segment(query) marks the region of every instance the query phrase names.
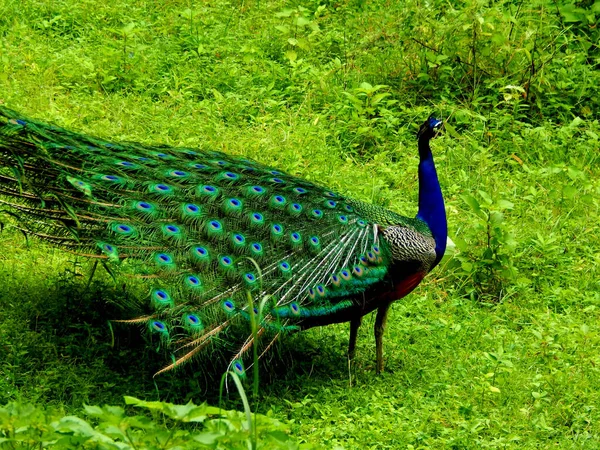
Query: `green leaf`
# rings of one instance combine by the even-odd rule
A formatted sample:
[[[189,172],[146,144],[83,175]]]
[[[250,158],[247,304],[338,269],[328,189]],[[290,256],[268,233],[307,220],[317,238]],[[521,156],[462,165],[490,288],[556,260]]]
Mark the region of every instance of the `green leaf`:
[[[282,25],[279,25],[275,26],[275,30],[276,29],[282,33],[287,35],[290,34],[290,29],[288,26]]]
[[[301,16],[299,17],[298,17],[296,21],[296,25],[299,27],[303,27],[309,24],[310,22],[311,21],[306,18]]]
[[[490,222],[495,225],[497,226],[503,223],[504,221],[504,216],[501,212],[495,211],[491,211],[490,214]]]
[[[479,213],[481,212],[481,208],[479,203],[476,198],[471,195],[467,194],[465,194],[461,196],[461,197],[466,204],[470,207],[473,212]]]
[[[562,195],[563,194],[564,199],[573,199],[578,194],[577,190],[574,186],[570,185],[567,185],[563,187]]]
[[[211,445],[211,446],[218,442],[219,439],[223,437],[223,434],[212,432],[203,432],[203,433],[195,435],[192,436],[192,439],[197,442],[199,442],[206,445]]]
[[[511,202],[507,200],[501,199],[496,202],[498,208],[502,209],[506,209],[510,210],[514,209],[514,203]]]
[[[282,18],[286,17],[290,17],[295,11],[294,9],[285,9],[280,12],[275,13],[275,17]]]
[[[104,412],[101,407],[89,405],[84,404],[84,409],[86,413],[87,414],[93,416],[100,417],[104,415]]]
[[[482,190],[478,190],[478,194],[480,195],[483,200],[488,206],[493,204],[493,201],[490,195],[486,192]]]
[[[295,62],[297,58],[297,54],[296,52],[292,50],[289,50],[285,52],[285,54],[286,58],[291,62]]]
[[[455,138],[455,139],[460,137],[456,130],[452,125],[448,123],[444,123],[444,130],[450,137]]]

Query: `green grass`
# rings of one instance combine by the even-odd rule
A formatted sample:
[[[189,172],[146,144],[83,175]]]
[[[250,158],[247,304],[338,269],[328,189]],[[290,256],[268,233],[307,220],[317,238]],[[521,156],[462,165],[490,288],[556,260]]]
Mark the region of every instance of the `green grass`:
[[[0,102],[33,117],[106,138],[211,148],[245,155],[359,198],[381,204],[408,215],[416,214],[416,126],[432,112],[449,119],[446,134],[432,143],[446,200],[451,235],[459,250],[436,269],[413,294],[393,306],[385,339],[386,373],[374,375],[373,319],[367,317],[359,333],[356,365],[349,371],[345,354],[349,331],[345,324],[316,329],[288,338],[263,362],[259,397],[252,406],[287,422],[297,440],[329,448],[437,448],[594,449],[600,447],[600,226],[600,112],[596,9],[537,1],[529,5],[427,2],[322,2],[227,2],[55,1],[41,2],[5,0],[0,6]],[[134,328],[107,324],[135,294],[99,270],[89,287],[90,262],[24,237],[8,227],[0,235],[0,405],[16,399],[79,414],[84,403],[122,405],[124,395],[175,402],[218,402],[218,377],[200,360],[177,372],[152,379],[165,360]],[[225,403],[242,409],[233,391]]]

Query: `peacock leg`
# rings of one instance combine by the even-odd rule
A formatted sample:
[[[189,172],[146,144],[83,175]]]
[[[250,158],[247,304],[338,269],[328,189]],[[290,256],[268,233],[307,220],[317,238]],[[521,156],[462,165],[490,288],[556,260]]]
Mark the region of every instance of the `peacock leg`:
[[[353,318],[350,322],[350,334],[348,350],[348,359],[353,361],[355,354],[355,350],[358,328],[360,327],[362,320],[362,316]]]
[[[384,367],[383,354],[383,335],[387,319],[390,303],[388,303],[379,307],[377,313],[374,328],[376,347],[376,370],[377,374],[381,373]]]

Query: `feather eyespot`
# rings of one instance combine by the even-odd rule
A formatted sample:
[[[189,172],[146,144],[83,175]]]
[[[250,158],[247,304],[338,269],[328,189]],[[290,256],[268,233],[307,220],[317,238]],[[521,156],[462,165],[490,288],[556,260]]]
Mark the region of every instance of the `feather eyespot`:
[[[280,195],[276,195],[271,198],[271,205],[276,207],[280,207],[285,205],[286,203],[286,198]]]
[[[285,261],[284,261],[280,263],[278,267],[282,274],[289,274],[291,271],[291,267],[289,263]]]
[[[236,360],[232,365],[233,370],[238,376],[243,377],[245,376],[245,370],[242,362],[238,360]]]
[[[233,260],[231,257],[227,256],[224,256],[220,258],[220,263],[221,261],[222,266],[227,267],[231,267],[233,264]]]
[[[300,306],[295,302],[294,302],[289,305],[289,306],[291,314],[295,316],[299,316],[300,314]]]
[[[190,275],[186,277],[185,280],[188,286],[192,287],[196,287],[200,286],[201,283],[199,278],[193,275]]]
[[[219,189],[217,187],[210,185],[202,185],[198,187],[198,193],[203,196],[207,196],[211,198],[215,198],[219,193]]]
[[[266,192],[265,188],[261,187],[263,186],[254,185],[256,186],[251,186],[249,189],[251,194],[262,194]]]
[[[317,209],[313,209],[311,212],[311,216],[314,218],[319,219],[323,217],[323,213],[321,210]]]
[[[271,232],[273,236],[280,236],[283,234],[284,230],[282,225],[280,224],[273,224],[271,227]]]
[[[160,264],[171,264],[173,261],[172,257],[169,255],[165,253],[160,253],[156,255],[156,261]]]
[[[257,212],[255,212],[250,214],[250,220],[253,225],[263,225],[264,223],[264,216],[261,214]]]
[[[196,253],[202,256],[204,256],[208,254],[207,250],[205,248],[201,247],[197,247],[194,249],[196,252]]]
[[[184,204],[183,207],[184,212],[188,214],[193,216],[197,215],[201,213],[201,209],[198,205],[191,203],[187,203],[189,204]]]
[[[189,314],[185,316],[185,318],[186,322],[190,325],[198,325],[200,322],[200,320],[198,316],[191,314]]]
[[[318,237],[316,236],[311,236],[309,239],[308,243],[310,250],[314,253],[316,253],[320,251],[321,247],[320,241]]]
[[[152,327],[157,331],[164,331],[166,328],[165,324],[159,321],[153,321],[152,323]]]
[[[366,267],[360,266],[361,265],[357,265],[353,267],[352,273],[359,278],[366,274]]]
[[[198,263],[205,263],[209,261],[210,261],[210,255],[208,249],[202,246],[194,246],[191,250],[192,255]]]
[[[242,246],[245,244],[246,240],[246,239],[242,234],[236,233],[232,235],[232,237],[233,243],[237,246]]]
[[[226,200],[225,199],[224,208],[224,212],[226,213],[233,214],[237,214],[242,210],[243,206],[243,204],[241,200],[237,198],[230,198]]]
[[[341,278],[335,274],[332,274],[330,277],[331,282],[334,286],[339,287],[341,283]]]
[[[136,208],[143,211],[148,211],[154,208],[152,206],[150,203],[142,201],[140,201],[135,204]]]
[[[168,185],[163,183],[158,183],[160,184],[154,184],[149,186],[149,191],[154,193],[161,194],[169,194],[173,192],[173,188],[172,187]]]
[[[348,281],[352,278],[352,274],[348,270],[344,269],[341,271],[340,272],[340,276],[343,280]]]
[[[152,291],[152,301],[153,305],[157,308],[171,307],[173,306],[173,302],[171,297],[167,291],[160,289],[156,289]]]
[[[193,276],[189,276],[187,279],[188,283],[192,285],[199,285],[199,279]]]
[[[136,164],[129,161],[117,161],[116,164],[117,165],[124,167],[130,168],[134,168],[138,167]]]
[[[209,225],[210,230],[215,231],[220,231],[223,229],[222,225],[219,221],[215,220],[211,220],[213,221],[208,222],[208,227]]]
[[[201,320],[199,316],[195,314],[185,313],[182,317],[181,321],[184,328],[189,332],[195,333],[199,332],[203,330],[203,325]]]
[[[251,287],[255,285],[256,284],[258,280],[256,276],[252,273],[248,273],[244,274],[244,280],[247,286]]]
[[[234,303],[233,300],[229,299],[226,299],[223,303],[223,307],[225,311],[225,312],[230,313],[234,312],[236,308]]]
[[[116,246],[113,245],[105,242],[97,242],[98,247],[101,249],[102,253],[103,253],[107,256],[110,261],[118,261],[119,259],[119,254]]]
[[[119,224],[117,223],[112,225],[112,230],[118,234],[122,235],[123,236],[131,236],[135,234],[135,228],[129,225],[125,224]]]
[[[182,235],[182,231],[180,227],[174,224],[167,224],[162,226],[162,230],[165,237],[178,239],[183,237]]]
[[[161,334],[166,335],[168,335],[168,331],[167,327],[163,322],[156,320],[149,322],[149,327],[151,331]]]
[[[322,285],[318,285],[316,288],[316,295],[318,295],[320,297],[324,297],[326,294],[326,288]]]

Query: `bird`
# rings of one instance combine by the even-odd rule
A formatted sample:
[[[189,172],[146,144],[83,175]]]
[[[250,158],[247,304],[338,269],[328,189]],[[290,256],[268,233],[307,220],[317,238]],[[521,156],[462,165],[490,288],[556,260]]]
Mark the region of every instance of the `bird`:
[[[408,295],[441,260],[446,249],[447,223],[443,197],[429,142],[439,132],[443,123],[431,115],[418,130],[418,214],[410,217],[355,199],[250,159],[209,150],[106,140],[27,118],[8,108],[0,107],[0,203],[4,212],[10,214],[12,226],[74,254],[86,256],[118,276],[136,277],[142,284],[142,301],[148,308],[136,316],[116,320],[137,324],[171,354],[171,362],[156,374],[178,368],[213,345],[226,342],[231,352],[228,369],[244,376],[251,347],[260,358],[281,336],[318,326],[350,322],[348,357],[353,360],[362,317],[376,310],[374,326],[377,374],[384,369],[383,336],[391,303]]]

